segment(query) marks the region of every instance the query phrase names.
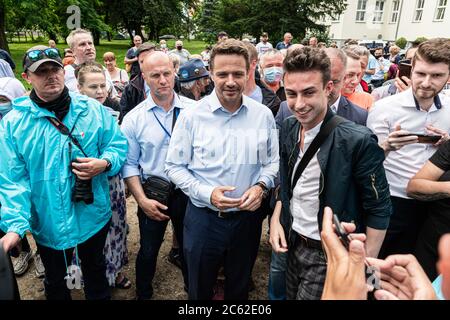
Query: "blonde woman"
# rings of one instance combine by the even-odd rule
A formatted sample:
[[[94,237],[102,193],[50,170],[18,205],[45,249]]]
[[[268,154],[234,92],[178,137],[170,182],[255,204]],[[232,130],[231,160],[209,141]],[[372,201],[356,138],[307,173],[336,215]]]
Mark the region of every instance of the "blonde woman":
[[[110,286],[123,289],[127,289],[131,287],[131,282],[125,277],[121,271],[123,267],[128,261],[128,252],[126,244],[127,234],[126,211],[126,200],[123,180],[119,174],[112,177],[108,177],[109,183],[112,218],[104,249],[104,253],[106,262],[106,276]],[[113,110],[108,99],[105,71],[101,65],[95,62],[88,62],[79,66],[76,70],[75,75],[78,81],[78,88],[80,93],[96,100],[105,106],[116,117],[118,117],[118,112]]]

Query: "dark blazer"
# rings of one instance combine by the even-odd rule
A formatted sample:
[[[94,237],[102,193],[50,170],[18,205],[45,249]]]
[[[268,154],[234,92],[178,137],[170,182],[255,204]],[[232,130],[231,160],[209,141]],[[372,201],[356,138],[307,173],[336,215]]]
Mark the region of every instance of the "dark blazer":
[[[324,206],[331,207],[340,220],[347,222],[352,221],[356,224],[357,232],[365,232],[366,227],[382,230],[387,229],[392,211],[389,188],[383,165],[385,157],[384,152],[378,145],[377,138],[368,128],[356,124],[350,121],[345,121],[336,127],[321,146],[317,156],[320,167],[320,191],[319,196],[320,206],[317,222],[321,231]],[[280,189],[279,198],[282,202],[282,211],[280,221],[286,233],[291,235],[292,216],[290,210],[290,203],[293,191],[291,180],[294,173],[294,167],[299,154],[298,138],[301,127],[300,123],[292,116],[283,121],[280,132]],[[325,119],[332,117],[333,112],[329,109]]]
[[[366,125],[368,114],[367,110],[364,109],[360,107],[353,103],[343,96],[341,96],[340,99],[338,107],[337,114],[338,115],[346,119],[354,122],[360,125],[366,126]]]
[[[338,107],[337,115],[338,115],[346,119],[354,122],[360,125],[366,126],[367,116],[368,118],[368,112],[349,101],[348,99],[343,96],[341,96]],[[279,110],[275,117],[277,129],[280,129],[283,122],[286,118],[292,115],[292,113],[288,107],[286,101],[283,101],[280,106]]]

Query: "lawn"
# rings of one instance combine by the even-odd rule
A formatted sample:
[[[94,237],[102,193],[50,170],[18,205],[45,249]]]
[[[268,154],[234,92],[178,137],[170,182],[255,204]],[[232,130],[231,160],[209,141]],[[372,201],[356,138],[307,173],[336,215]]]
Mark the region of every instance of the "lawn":
[[[124,68],[124,58],[128,49],[130,46],[129,40],[114,40],[110,42],[101,39],[100,45],[96,47],[97,56],[96,61],[103,64],[102,58],[104,53],[109,51],[113,52],[116,56],[117,63],[119,68]],[[45,42],[39,43],[23,42],[19,43],[9,43],[10,52],[16,65],[15,76],[25,84],[21,76],[23,70],[22,65],[23,54],[31,47],[37,45],[49,45]],[[184,41],[184,47],[192,54],[198,54],[204,50],[206,44],[202,41],[193,40],[192,42]],[[63,54],[63,49],[69,47],[65,44],[59,43],[57,46],[61,54]],[[167,43],[170,48],[174,48],[175,40],[169,40]],[[28,85],[27,89],[31,89]]]

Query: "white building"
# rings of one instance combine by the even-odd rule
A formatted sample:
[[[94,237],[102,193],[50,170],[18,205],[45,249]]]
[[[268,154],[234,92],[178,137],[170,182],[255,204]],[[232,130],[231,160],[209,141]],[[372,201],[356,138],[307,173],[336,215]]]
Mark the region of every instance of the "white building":
[[[325,20],[325,24],[329,26],[330,36],[333,40],[340,42],[347,39],[368,40],[379,40],[394,41],[400,37],[404,37],[409,41],[413,41],[418,37],[424,37],[428,38],[441,37],[450,38],[450,9],[448,4],[450,1],[446,0],[347,0],[348,5],[346,10],[341,16]]]

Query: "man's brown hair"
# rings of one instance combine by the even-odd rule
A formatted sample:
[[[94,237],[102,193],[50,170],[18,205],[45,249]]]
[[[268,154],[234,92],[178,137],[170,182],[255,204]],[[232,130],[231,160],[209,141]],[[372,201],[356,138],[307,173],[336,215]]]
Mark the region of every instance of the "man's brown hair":
[[[421,60],[430,63],[442,63],[447,64],[450,71],[450,40],[443,38],[434,38],[421,43],[418,48],[412,61],[413,68],[417,60]]]
[[[326,53],[322,50],[317,48],[309,47],[304,47],[302,48],[298,48],[288,53],[288,54],[284,61],[284,66],[283,68],[285,73],[307,72],[312,71],[319,71],[322,75],[322,77],[324,88],[331,78],[331,63],[329,58]]]
[[[244,57],[246,64],[246,68],[248,72],[250,64],[249,59],[249,53],[245,44],[241,41],[233,39],[229,39],[219,43],[212,48],[210,59],[210,69],[213,70],[214,68],[214,62],[216,55],[238,55]]]
[[[250,63],[255,60],[258,61],[258,53],[255,46],[251,43],[244,43],[244,44],[248,51],[249,55],[249,59]]]

